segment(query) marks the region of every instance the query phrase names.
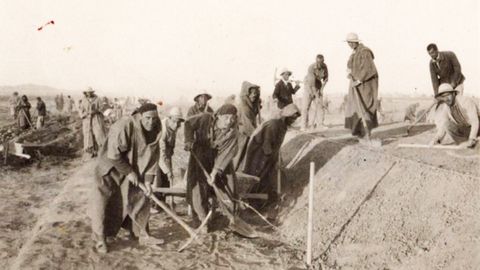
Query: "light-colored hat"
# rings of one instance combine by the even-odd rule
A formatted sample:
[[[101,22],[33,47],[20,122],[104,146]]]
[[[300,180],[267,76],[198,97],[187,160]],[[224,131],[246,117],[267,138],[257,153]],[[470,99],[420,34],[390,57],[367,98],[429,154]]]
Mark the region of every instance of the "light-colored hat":
[[[170,118],[174,118],[178,119],[182,122],[186,120],[184,119],[181,111],[179,107],[172,107],[169,111],[168,115]]]
[[[298,108],[294,103],[290,103],[292,104],[289,104],[283,108],[281,109],[280,113],[280,117],[291,117],[297,115],[297,116],[301,116],[300,110]]]
[[[356,33],[349,33],[349,35],[348,33],[345,41],[348,42],[359,42],[361,41]]]
[[[435,97],[441,96],[444,93],[454,92],[458,92],[458,91],[454,89],[452,85],[447,83],[443,83],[439,86],[438,91],[438,92]]]
[[[87,90],[84,91],[84,93],[91,93],[95,92],[95,89],[94,91],[92,87],[88,87]]]
[[[292,73],[289,69],[285,68],[282,68],[280,71],[280,75],[283,75],[285,73],[289,73],[289,75],[292,75]]]

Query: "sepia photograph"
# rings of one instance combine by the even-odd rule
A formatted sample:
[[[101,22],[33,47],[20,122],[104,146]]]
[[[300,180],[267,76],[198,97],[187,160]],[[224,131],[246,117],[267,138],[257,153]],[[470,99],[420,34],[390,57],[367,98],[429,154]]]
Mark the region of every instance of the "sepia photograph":
[[[274,0],[140,0],[0,0],[0,134],[0,247],[0,268],[8,270],[155,270],[211,270],[480,270],[480,51],[480,3],[476,0],[300,0],[296,1]]]

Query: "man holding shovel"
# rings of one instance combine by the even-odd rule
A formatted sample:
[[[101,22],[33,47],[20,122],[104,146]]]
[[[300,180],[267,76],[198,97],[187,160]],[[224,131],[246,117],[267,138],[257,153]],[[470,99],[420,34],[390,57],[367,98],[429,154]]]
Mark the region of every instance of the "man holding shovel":
[[[159,152],[159,143],[161,136],[161,126],[156,105],[149,103],[145,103],[131,116],[125,117],[114,123],[111,128],[106,141],[99,153],[98,163],[96,168],[92,194],[89,211],[94,241],[96,241],[96,250],[100,253],[107,253],[106,237],[116,235],[121,227],[128,229],[133,239],[138,237],[140,244],[153,245],[164,243],[161,239],[155,239],[148,234],[148,223],[150,212],[150,201],[147,197],[151,195],[152,191],[151,185],[158,170]],[[145,191],[140,189],[139,184]]]
[[[305,82],[304,90],[303,103],[303,109],[302,113],[303,117],[302,122],[302,131],[306,131],[309,127],[309,110],[311,106],[312,102],[314,102],[314,106],[313,125],[316,125],[317,129],[321,130],[325,129],[324,122],[324,116],[325,108],[323,102],[323,90],[328,80],[328,70],[326,65],[324,62],[324,56],[320,54],[316,56],[316,62],[309,66],[304,82]]]
[[[356,33],[349,33],[347,37],[346,41],[353,51],[348,61],[348,73],[347,77],[350,81],[349,91],[348,93],[345,111],[345,128],[351,129],[352,135],[358,136],[360,143],[373,143],[370,139],[371,130],[378,126],[377,114],[378,104],[378,75],[374,60],[374,55],[372,51],[361,43]]]
[[[235,179],[235,175],[232,161],[237,152],[238,142],[237,110],[235,106],[231,104],[224,104],[217,110],[215,114],[205,113],[198,114],[190,117],[185,121],[185,151],[191,151],[191,155],[188,166],[187,176],[187,198],[199,220],[202,221],[206,218],[208,210],[213,207],[209,201],[213,201],[214,192],[219,205],[225,210],[227,217],[233,217],[235,209],[232,199],[236,198],[234,185]]]

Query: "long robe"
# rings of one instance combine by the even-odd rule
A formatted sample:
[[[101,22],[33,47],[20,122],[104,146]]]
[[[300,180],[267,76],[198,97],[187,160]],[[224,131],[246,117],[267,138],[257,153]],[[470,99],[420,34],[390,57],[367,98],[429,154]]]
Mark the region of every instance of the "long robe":
[[[17,117],[17,106],[20,100],[20,97],[18,96],[14,96],[12,95],[9,99],[9,108],[10,116],[12,116],[15,120]]]
[[[253,88],[260,88],[256,85],[245,81],[242,84],[242,90],[241,88],[238,116],[239,135],[238,140],[238,150],[237,154],[234,159],[234,169],[237,170],[241,169],[243,165],[246,149],[251,135],[254,131],[257,126],[257,118],[259,114],[261,107],[261,101],[259,97],[254,103],[249,99],[250,89]]]
[[[115,236],[122,227],[129,229],[137,236],[148,229],[148,222],[150,211],[150,203],[139,188],[132,185],[125,177],[132,171],[139,175],[139,182],[152,181],[158,169],[159,149],[159,141],[161,134],[161,129],[160,125],[153,135],[153,142],[148,142],[140,122],[141,114],[136,114],[132,116],[127,116],[114,123],[109,132],[108,137],[99,154],[97,166],[96,166],[89,214],[91,218],[94,237],[97,241],[103,240],[108,236]]]
[[[31,118],[30,111],[31,105],[28,101],[20,100],[18,104],[17,105],[18,119],[18,123],[19,127],[23,129],[27,129],[31,127]]]
[[[83,98],[80,107],[80,115],[82,119],[82,126],[84,141],[84,151],[96,153],[98,149],[100,149],[104,143],[106,139],[106,132],[105,128],[104,117],[100,110],[101,108],[101,103],[100,99],[96,95],[92,98]]]
[[[362,136],[366,134],[362,121],[362,115],[364,115],[367,123],[367,128],[370,130],[378,126],[377,114],[378,102],[378,75],[376,67],[374,63],[374,56],[371,50],[360,43],[350,56],[347,65],[353,81],[357,81],[358,80],[362,82],[359,86],[354,87],[352,81],[350,82],[345,111],[345,128],[350,129],[353,135],[358,135]],[[358,92],[361,100],[357,100],[357,96],[354,91]]]
[[[237,151],[237,146],[238,128],[234,127],[225,133],[222,133],[214,127],[215,118],[212,114],[205,113],[190,117],[185,121],[185,144],[193,143],[192,150],[206,170],[210,174],[215,167],[219,172],[216,183],[220,191],[225,193],[229,192],[235,196],[235,178],[232,160]],[[209,185],[203,171],[195,158],[190,156],[187,173],[187,197],[188,201],[192,206],[196,214],[200,220],[204,220],[210,207],[207,200],[214,195],[212,189]],[[232,208],[228,209],[232,214],[235,210],[233,205],[229,205]]]
[[[272,119],[265,122],[257,128],[252,136],[247,148],[245,159],[245,165],[243,169],[244,173],[257,176],[261,179],[256,189],[256,192],[265,192],[271,195],[274,195],[274,190],[271,176],[278,161],[279,152],[287,130],[287,125],[285,122],[285,118],[279,118],[277,119]]]

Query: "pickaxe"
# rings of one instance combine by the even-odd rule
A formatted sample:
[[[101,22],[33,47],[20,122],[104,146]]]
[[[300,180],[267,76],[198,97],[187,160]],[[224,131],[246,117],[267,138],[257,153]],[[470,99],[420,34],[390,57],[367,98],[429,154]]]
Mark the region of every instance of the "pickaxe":
[[[163,202],[160,200],[152,193],[147,197],[151,199],[160,207],[171,217],[179,224],[189,233],[190,237],[178,250],[178,252],[180,252],[184,250],[189,244],[195,240],[199,233],[202,228],[206,225],[212,214],[212,210],[211,212],[210,210],[206,217],[202,222],[200,226],[196,229],[195,229],[191,227],[187,224],[177,215]],[[147,195],[147,191],[145,186],[143,183],[139,183],[138,187]]]

